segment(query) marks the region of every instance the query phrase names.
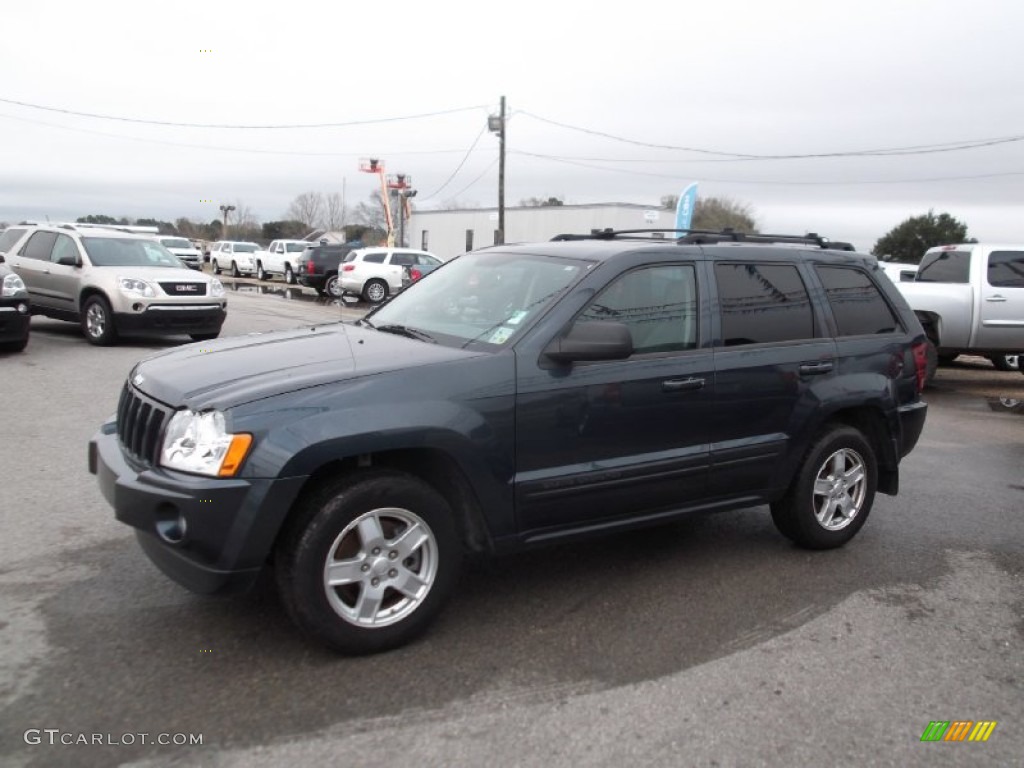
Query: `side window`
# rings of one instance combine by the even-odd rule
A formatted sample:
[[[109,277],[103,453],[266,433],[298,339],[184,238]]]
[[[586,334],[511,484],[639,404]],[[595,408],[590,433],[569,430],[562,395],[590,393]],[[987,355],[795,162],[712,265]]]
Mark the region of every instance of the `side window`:
[[[851,268],[817,266],[816,270],[824,288],[841,336],[869,335],[895,332],[901,328],[899,321],[878,288],[864,272]]]
[[[386,257],[386,252],[377,252],[375,253],[370,253],[365,255],[363,261],[370,263],[383,264]]]
[[[1024,288],[1024,251],[995,251],[990,254],[987,277],[989,284],[995,287],[1005,287]]]
[[[413,254],[401,253],[394,253],[391,257],[391,264],[399,266],[411,266],[416,263],[416,259]]]
[[[61,258],[68,257],[76,261],[79,255],[77,247],[74,241],[66,235],[60,234],[57,238],[52,250],[50,258],[52,262],[57,263]]]
[[[26,258],[48,261],[56,238],[58,234],[51,232],[35,232],[21,249],[21,255]]]
[[[633,339],[634,354],[668,352],[692,349],[697,346],[697,293],[694,267],[689,265],[665,265],[634,270],[618,277],[581,313],[576,322],[615,320],[628,325]]]
[[[424,254],[420,254],[417,258],[417,263],[421,265],[426,265],[428,266],[433,265],[435,266],[441,264],[440,260],[428,255]]]
[[[962,251],[943,251],[931,254],[926,254],[922,260],[916,278],[916,282],[952,283],[965,284],[969,282],[970,252]]]
[[[721,263],[714,266],[720,302],[722,343],[727,346],[806,339],[814,338],[813,313],[808,293],[796,267],[792,265]]]

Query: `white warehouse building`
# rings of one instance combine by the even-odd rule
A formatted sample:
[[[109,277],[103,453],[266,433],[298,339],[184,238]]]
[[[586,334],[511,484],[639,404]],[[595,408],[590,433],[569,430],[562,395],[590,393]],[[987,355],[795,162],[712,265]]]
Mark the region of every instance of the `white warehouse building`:
[[[588,234],[593,229],[636,229],[653,228],[669,229],[675,227],[675,211],[651,206],[628,203],[505,207],[505,243],[546,241],[560,234]],[[465,252],[495,244],[498,225],[498,208],[460,210],[414,210],[406,226],[406,241],[410,247],[429,251],[446,260]]]

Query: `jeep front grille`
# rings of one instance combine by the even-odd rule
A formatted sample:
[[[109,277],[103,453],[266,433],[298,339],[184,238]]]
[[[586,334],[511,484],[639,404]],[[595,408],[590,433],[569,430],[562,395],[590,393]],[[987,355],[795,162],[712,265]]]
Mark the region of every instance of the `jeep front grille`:
[[[120,444],[126,453],[138,460],[153,464],[158,462],[159,443],[163,426],[168,418],[170,411],[152,401],[145,400],[137,395],[126,385],[120,397],[117,413],[117,433]]]

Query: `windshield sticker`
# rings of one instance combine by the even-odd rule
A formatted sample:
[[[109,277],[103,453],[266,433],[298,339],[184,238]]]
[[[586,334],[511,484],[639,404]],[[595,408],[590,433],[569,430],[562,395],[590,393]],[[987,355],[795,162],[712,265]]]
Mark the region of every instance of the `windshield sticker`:
[[[516,325],[522,321],[526,317],[528,313],[526,310],[521,310],[514,313],[510,316],[506,322],[510,325]]]
[[[513,334],[515,329],[503,326],[494,331],[488,340],[489,343],[496,344],[504,344]]]

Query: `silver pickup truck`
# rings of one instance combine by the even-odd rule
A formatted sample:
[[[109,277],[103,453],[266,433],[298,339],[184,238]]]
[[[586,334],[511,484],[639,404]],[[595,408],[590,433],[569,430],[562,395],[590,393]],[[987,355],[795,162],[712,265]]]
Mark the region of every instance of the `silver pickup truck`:
[[[931,343],[929,373],[930,379],[939,360],[951,360],[961,353],[988,357],[1000,370],[1021,369],[1018,355],[1024,351],[1024,245],[982,244],[981,243],[936,246],[925,253],[913,281],[895,282],[920,320]]]

